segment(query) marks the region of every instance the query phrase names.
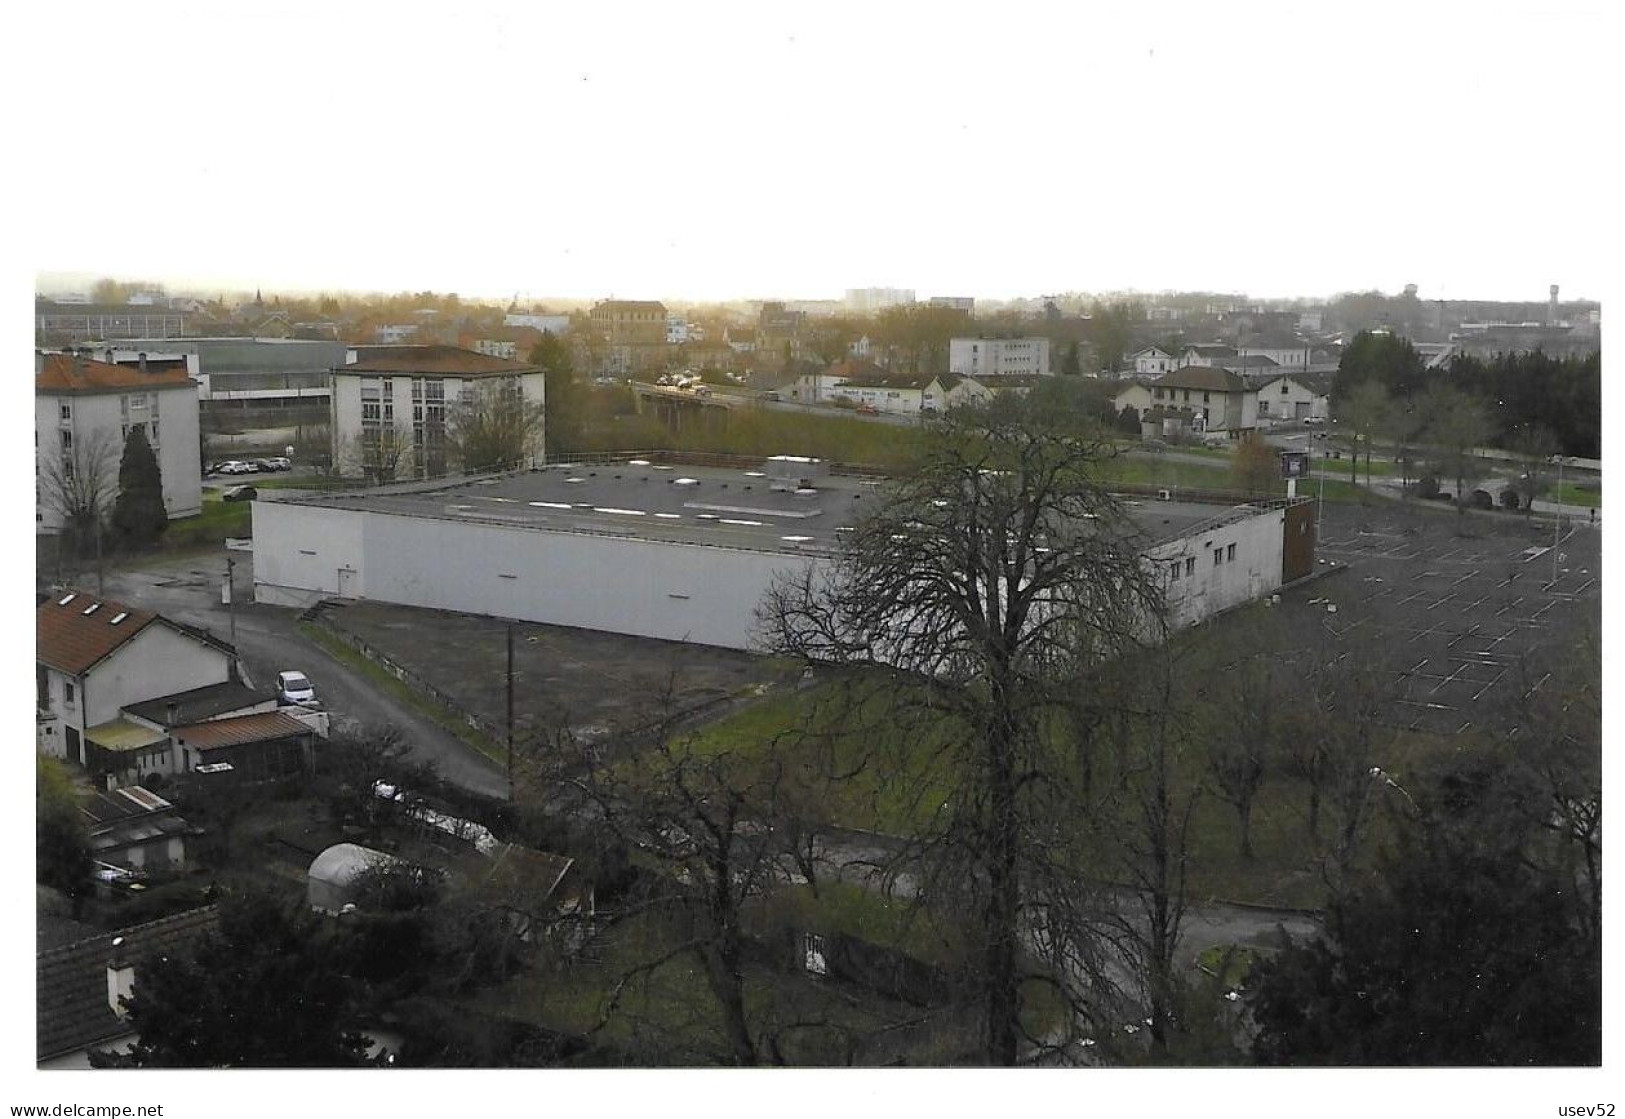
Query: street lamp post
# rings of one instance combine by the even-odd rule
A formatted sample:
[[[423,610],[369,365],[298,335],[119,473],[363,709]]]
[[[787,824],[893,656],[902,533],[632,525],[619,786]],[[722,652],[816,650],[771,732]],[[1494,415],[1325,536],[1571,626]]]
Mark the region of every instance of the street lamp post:
[[[1563,457],[1558,455],[1558,482],[1555,494],[1557,510],[1554,522],[1554,542],[1552,548],[1552,576],[1551,583],[1554,594],[1558,576],[1558,549],[1560,542],[1560,534],[1563,516],[1562,495],[1562,481],[1564,461]]]

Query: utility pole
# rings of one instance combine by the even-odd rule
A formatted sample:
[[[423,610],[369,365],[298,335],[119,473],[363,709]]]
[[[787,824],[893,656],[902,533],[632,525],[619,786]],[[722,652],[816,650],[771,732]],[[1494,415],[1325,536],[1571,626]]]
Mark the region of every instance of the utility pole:
[[[506,755],[506,766],[509,803],[514,802],[514,629],[510,623],[506,630],[506,728],[507,732]]]
[[[226,600],[230,622],[230,639],[235,654],[237,642],[237,634],[235,616],[234,558],[228,555],[226,559]]]

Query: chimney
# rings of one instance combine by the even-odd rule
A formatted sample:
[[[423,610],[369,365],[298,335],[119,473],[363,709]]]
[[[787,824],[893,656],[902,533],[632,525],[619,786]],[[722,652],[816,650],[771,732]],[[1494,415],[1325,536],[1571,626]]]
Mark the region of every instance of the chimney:
[[[124,1002],[133,996],[134,968],[128,957],[124,937],[115,937],[112,942],[112,952],[106,969],[107,995],[110,1009],[121,1019],[128,1017],[128,1009]]]
[[[140,374],[146,374],[148,371],[148,361],[146,352],[140,352],[138,355],[138,366]]]
[[[171,702],[166,705],[166,714],[165,725],[166,729],[171,728],[176,725],[177,719],[178,707],[176,703]]]

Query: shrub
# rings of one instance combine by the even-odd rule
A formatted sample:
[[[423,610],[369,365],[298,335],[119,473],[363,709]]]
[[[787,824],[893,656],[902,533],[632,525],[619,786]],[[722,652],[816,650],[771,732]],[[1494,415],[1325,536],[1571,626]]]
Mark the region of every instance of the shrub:
[[[1501,492],[1501,503],[1506,509],[1514,511],[1518,510],[1521,506],[1521,500],[1517,491],[1509,486]]]
[[[1440,484],[1436,476],[1424,476],[1415,485],[1415,493],[1420,497],[1427,499],[1435,498],[1440,492]]]
[[[1494,500],[1490,493],[1483,489],[1475,489],[1470,496],[1470,503],[1474,508],[1482,510],[1492,510],[1494,506]]]

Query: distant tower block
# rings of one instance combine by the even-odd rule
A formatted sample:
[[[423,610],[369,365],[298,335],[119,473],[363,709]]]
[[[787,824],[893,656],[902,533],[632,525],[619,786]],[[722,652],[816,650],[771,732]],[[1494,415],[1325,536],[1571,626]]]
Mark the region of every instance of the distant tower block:
[[[1558,303],[1559,291],[1559,285],[1553,283],[1549,288],[1549,298],[1547,316],[1547,326],[1557,326],[1559,319]]]

